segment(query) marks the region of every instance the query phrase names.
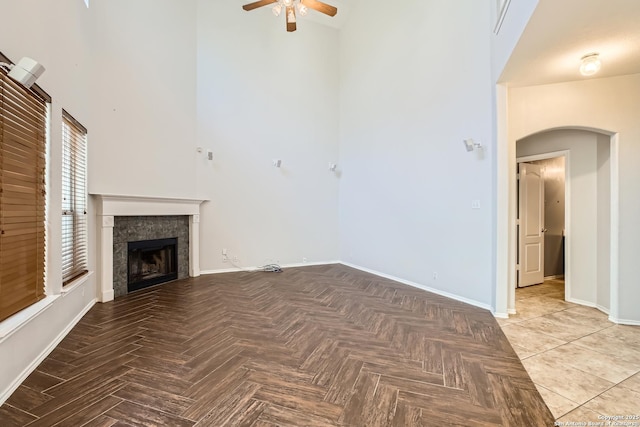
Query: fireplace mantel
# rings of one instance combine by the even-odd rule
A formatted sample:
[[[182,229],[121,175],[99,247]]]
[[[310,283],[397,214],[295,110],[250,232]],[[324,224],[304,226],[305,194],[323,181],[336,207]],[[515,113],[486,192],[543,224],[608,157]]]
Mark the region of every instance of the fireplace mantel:
[[[199,230],[200,204],[207,200],[197,199],[175,198],[105,194],[96,194],[92,194],[96,201],[96,209],[99,244],[98,249],[99,289],[98,296],[99,302],[107,302],[114,299],[113,278],[113,238],[114,216],[167,216],[182,215],[189,216],[189,276],[196,277],[200,275],[199,260]]]

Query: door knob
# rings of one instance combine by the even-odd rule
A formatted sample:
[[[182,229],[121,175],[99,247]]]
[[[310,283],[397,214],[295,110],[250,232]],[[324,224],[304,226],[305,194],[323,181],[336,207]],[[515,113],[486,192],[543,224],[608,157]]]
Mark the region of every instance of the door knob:
[[[547,232],[547,229],[546,228],[542,228],[541,231],[541,232],[545,233],[543,232]]]

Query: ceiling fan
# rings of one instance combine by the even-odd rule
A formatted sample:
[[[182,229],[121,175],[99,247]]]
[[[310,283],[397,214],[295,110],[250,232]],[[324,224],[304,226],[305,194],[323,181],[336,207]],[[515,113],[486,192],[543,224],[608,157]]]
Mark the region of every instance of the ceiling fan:
[[[308,12],[308,8],[312,9],[332,17],[337,14],[337,8],[317,0],[260,0],[243,6],[244,11],[250,11],[257,8],[273,4],[275,4],[272,9],[274,15],[279,16],[283,9],[285,10],[286,22],[286,27],[288,32],[296,31],[296,9],[301,16],[305,16]]]

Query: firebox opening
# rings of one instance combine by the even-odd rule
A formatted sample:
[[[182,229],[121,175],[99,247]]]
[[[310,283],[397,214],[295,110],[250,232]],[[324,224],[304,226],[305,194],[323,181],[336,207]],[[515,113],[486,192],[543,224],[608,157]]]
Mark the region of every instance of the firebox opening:
[[[162,239],[128,242],[128,269],[127,286],[128,292],[132,292],[141,289],[154,285],[178,279],[177,258],[177,238],[166,238]]]

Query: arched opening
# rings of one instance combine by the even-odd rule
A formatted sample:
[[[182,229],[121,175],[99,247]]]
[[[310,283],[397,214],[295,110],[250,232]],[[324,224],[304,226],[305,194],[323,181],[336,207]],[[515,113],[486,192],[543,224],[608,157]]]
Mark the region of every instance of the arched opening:
[[[527,164],[546,164],[542,159],[562,158],[564,167],[564,192],[563,227],[558,229],[558,218],[545,219],[542,229],[550,233],[541,239],[543,249],[544,277],[552,278],[561,274],[565,280],[565,300],[599,309],[610,314],[612,288],[611,284],[612,264],[612,183],[612,138],[609,133],[579,128],[565,128],[542,131],[517,140],[515,144],[515,163],[520,162]],[[533,269],[527,263],[534,265],[537,259],[530,260],[518,254],[522,241],[517,230],[522,230],[522,217],[526,222],[526,213],[518,209],[518,189],[523,184],[517,181],[509,204],[517,206],[511,210],[511,221],[515,226],[510,236],[511,241],[515,240],[510,257],[514,263],[509,279],[509,313],[517,312],[515,289],[522,272]],[[543,197],[543,212],[557,215],[558,208],[547,203],[561,204],[557,193],[551,197]],[[545,188],[553,189],[558,187],[558,175],[556,170],[555,176],[543,179]],[[562,272],[557,271],[559,262],[563,264]],[[561,247],[560,259],[548,255],[557,255]],[[546,251],[546,245],[550,246],[551,254]]]

